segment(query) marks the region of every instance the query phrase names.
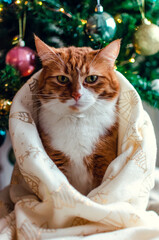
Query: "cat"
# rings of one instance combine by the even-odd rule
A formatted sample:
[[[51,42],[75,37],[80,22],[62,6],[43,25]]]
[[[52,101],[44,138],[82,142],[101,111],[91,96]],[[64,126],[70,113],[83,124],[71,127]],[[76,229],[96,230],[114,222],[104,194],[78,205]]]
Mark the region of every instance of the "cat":
[[[67,48],[56,48],[51,47],[46,44],[35,35],[35,43],[38,54],[42,62],[42,70],[38,84],[38,91],[37,96],[40,102],[40,109],[38,113],[38,130],[44,147],[49,157],[53,160],[56,165],[66,176],[72,186],[85,196],[93,189],[100,185],[107,168],[110,163],[116,158],[117,154],[118,120],[118,100],[120,88],[114,69],[114,64],[120,50],[120,41],[119,39],[112,42],[104,48],[100,50],[94,50],[89,47],[76,47],[72,46]]]

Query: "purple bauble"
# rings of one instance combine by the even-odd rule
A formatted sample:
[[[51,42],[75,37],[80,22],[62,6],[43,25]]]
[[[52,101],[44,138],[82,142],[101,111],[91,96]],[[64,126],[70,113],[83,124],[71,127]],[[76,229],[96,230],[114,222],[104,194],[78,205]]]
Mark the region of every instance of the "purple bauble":
[[[6,64],[12,65],[13,66],[17,69],[18,69],[21,75],[21,76],[25,77],[28,76],[34,71],[35,67],[35,63],[36,55],[34,51],[27,47],[16,46],[9,51],[6,56]]]

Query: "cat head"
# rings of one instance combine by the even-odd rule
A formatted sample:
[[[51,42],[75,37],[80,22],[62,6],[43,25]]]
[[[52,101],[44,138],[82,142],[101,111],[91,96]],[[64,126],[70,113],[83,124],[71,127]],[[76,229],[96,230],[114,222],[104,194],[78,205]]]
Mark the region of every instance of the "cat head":
[[[38,54],[42,62],[43,68],[39,81],[39,96],[41,103],[45,106],[50,108],[50,111],[65,112],[82,112],[88,109],[99,101],[105,101],[109,102],[117,99],[119,92],[119,83],[114,71],[114,64],[120,49],[120,40],[116,40],[112,42],[104,48],[99,50],[94,50],[89,47],[81,47],[56,48],[48,46],[41,40],[35,36],[35,43]]]

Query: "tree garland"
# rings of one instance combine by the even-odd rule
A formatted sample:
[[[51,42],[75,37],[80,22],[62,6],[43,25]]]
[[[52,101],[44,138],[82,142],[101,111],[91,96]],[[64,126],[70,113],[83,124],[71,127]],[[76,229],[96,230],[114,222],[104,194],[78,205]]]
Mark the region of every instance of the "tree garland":
[[[2,70],[0,72],[0,130],[7,130],[8,128],[8,126],[9,110],[12,103],[12,100],[17,91],[19,90],[23,83],[20,77],[20,75],[18,71],[16,69],[9,65],[5,65],[7,66]]]

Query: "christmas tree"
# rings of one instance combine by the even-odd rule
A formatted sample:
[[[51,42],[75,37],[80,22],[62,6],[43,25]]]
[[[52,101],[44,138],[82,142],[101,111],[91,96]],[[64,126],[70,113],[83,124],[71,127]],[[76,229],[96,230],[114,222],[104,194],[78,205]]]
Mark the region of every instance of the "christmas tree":
[[[2,140],[6,130],[8,129],[8,122],[9,110],[14,96],[18,90],[34,72],[41,68],[41,64],[37,57],[35,52],[34,33],[50,46],[59,47],[74,45],[75,46],[89,46],[94,49],[98,49],[105,46],[115,39],[121,38],[122,41],[120,54],[116,63],[116,69],[122,73],[134,86],[143,100],[146,101],[154,107],[159,108],[159,68],[158,64],[159,60],[159,27],[156,25],[159,24],[159,0],[132,0],[114,1],[109,0],[97,1],[85,0],[81,1],[73,0],[57,1],[51,0],[1,0],[0,5],[0,128]]]

